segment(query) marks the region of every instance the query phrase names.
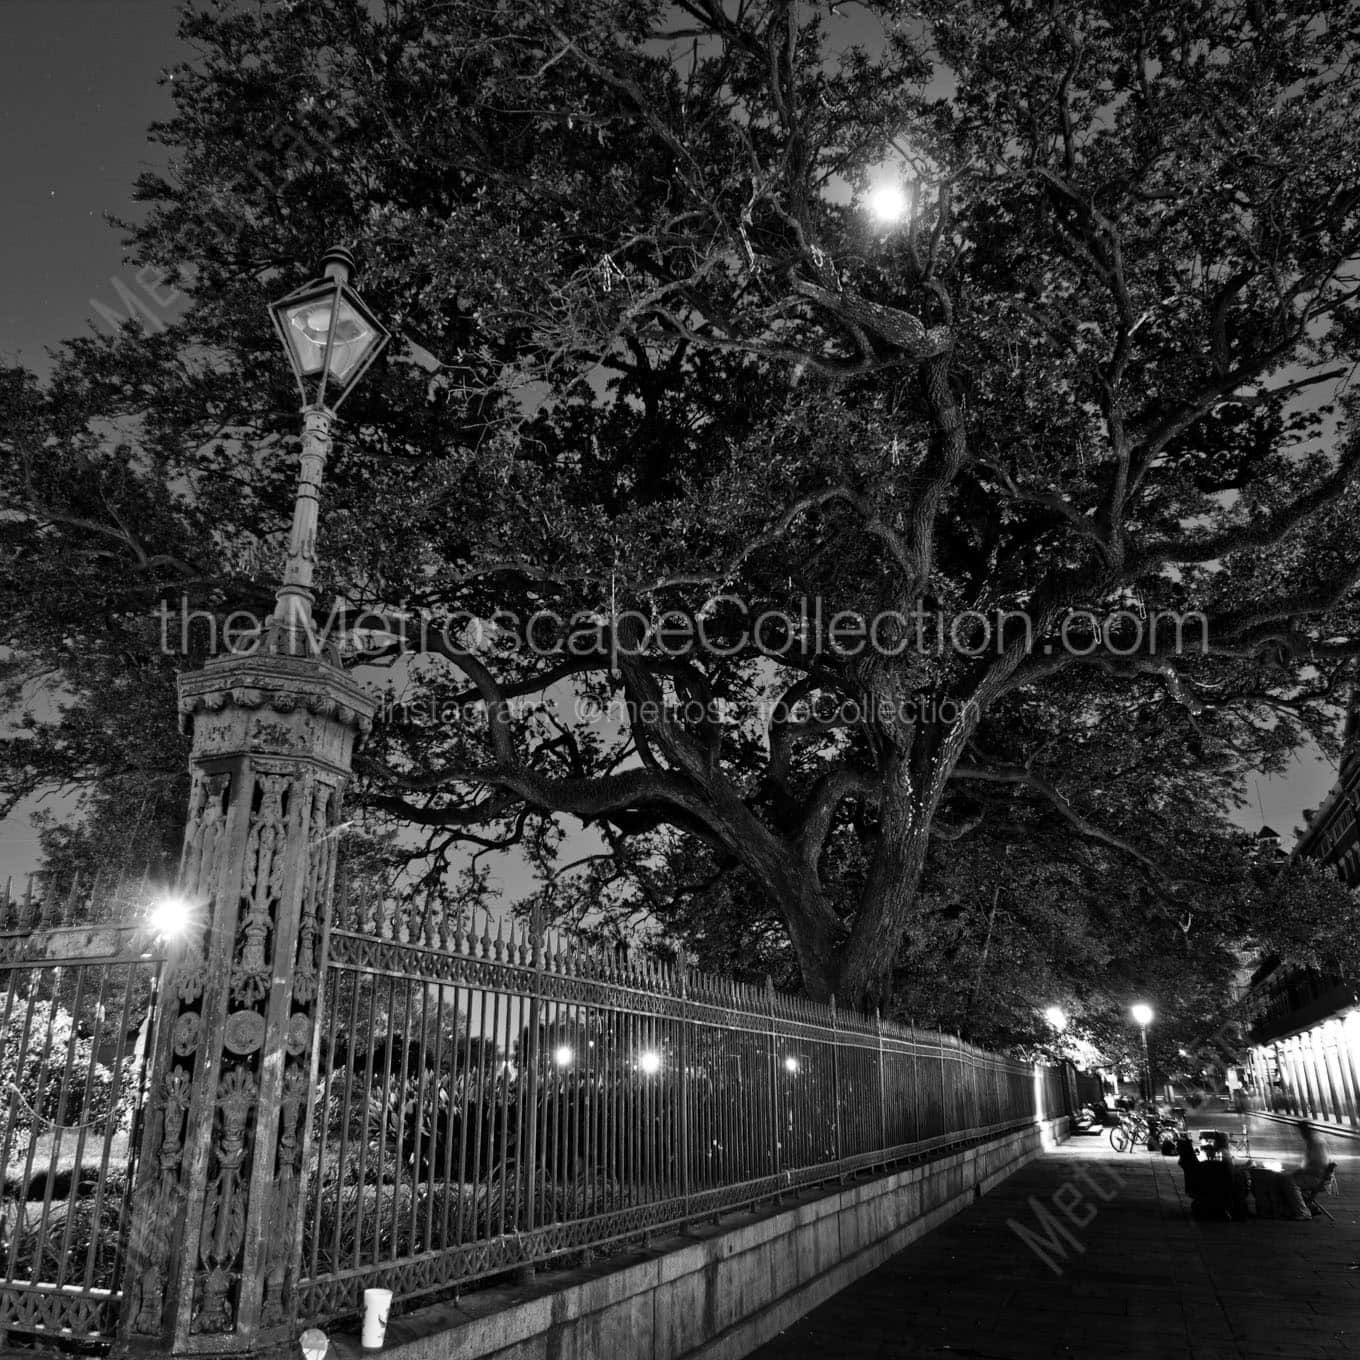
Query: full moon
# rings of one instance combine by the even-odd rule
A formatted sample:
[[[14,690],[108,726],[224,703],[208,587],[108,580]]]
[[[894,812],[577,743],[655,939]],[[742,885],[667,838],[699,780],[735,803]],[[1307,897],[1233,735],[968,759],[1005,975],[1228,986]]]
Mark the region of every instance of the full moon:
[[[902,220],[909,213],[910,203],[908,194],[900,184],[890,181],[884,181],[871,188],[865,197],[865,205],[872,218],[881,223],[888,224]]]

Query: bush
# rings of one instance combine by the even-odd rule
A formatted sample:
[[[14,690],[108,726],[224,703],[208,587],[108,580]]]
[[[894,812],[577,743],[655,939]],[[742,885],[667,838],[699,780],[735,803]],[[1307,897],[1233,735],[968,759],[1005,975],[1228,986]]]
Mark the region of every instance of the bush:
[[[49,1201],[45,1225],[42,1211],[47,1173],[30,1183],[26,1201],[8,1201],[4,1224],[5,1249],[10,1247],[10,1234],[18,1235],[13,1279],[53,1283],[65,1272],[64,1283],[82,1280],[92,1250],[94,1260],[93,1283],[96,1288],[111,1288],[115,1275],[127,1180],[125,1171],[111,1172],[105,1181],[102,1198],[97,1194],[98,1180],[96,1173],[84,1168],[78,1177],[69,1172],[58,1173],[57,1182],[64,1182],[66,1196]],[[99,1199],[97,1222],[94,1207]]]

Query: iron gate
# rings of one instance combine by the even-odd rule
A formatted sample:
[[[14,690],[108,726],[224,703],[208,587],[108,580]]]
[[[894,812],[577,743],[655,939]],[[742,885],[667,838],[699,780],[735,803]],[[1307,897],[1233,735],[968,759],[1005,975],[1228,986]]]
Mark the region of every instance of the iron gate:
[[[88,1341],[110,1340],[117,1326],[128,1207],[146,1067],[146,1053],[163,960],[145,924],[128,924],[130,897],[120,890],[55,899],[32,891],[17,899],[0,894],[0,1347],[9,1333]]]

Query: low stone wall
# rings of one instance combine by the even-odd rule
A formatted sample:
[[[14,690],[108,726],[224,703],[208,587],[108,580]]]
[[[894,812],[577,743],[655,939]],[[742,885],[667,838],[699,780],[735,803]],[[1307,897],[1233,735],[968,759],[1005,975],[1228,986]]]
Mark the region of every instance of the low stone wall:
[[[654,1243],[651,1249],[586,1270],[554,1273],[525,1288],[478,1291],[459,1303],[429,1307],[391,1321],[383,1353],[397,1360],[653,1360],[737,1360],[994,1187],[1041,1150],[1068,1136],[1067,1119],[1018,1131],[889,1174],[758,1215],[736,1215]],[[363,1357],[356,1338],[336,1337],[330,1356]]]
[[[1360,1128],[1334,1122],[1311,1116],[1292,1115],[1287,1113],[1259,1110],[1251,1110],[1252,1115],[1279,1123],[1297,1127],[1301,1123],[1308,1123],[1322,1135],[1344,1137],[1354,1139],[1360,1138]],[[1236,1116],[1229,1110],[1224,1116],[1225,1123]]]

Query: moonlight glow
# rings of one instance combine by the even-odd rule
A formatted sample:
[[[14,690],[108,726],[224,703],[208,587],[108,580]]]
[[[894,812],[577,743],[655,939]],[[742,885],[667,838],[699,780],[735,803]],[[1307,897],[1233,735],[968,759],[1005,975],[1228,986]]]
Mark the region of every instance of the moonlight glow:
[[[865,208],[874,222],[887,226],[906,219],[910,209],[910,198],[906,190],[899,182],[884,180],[870,188],[864,199]]]

